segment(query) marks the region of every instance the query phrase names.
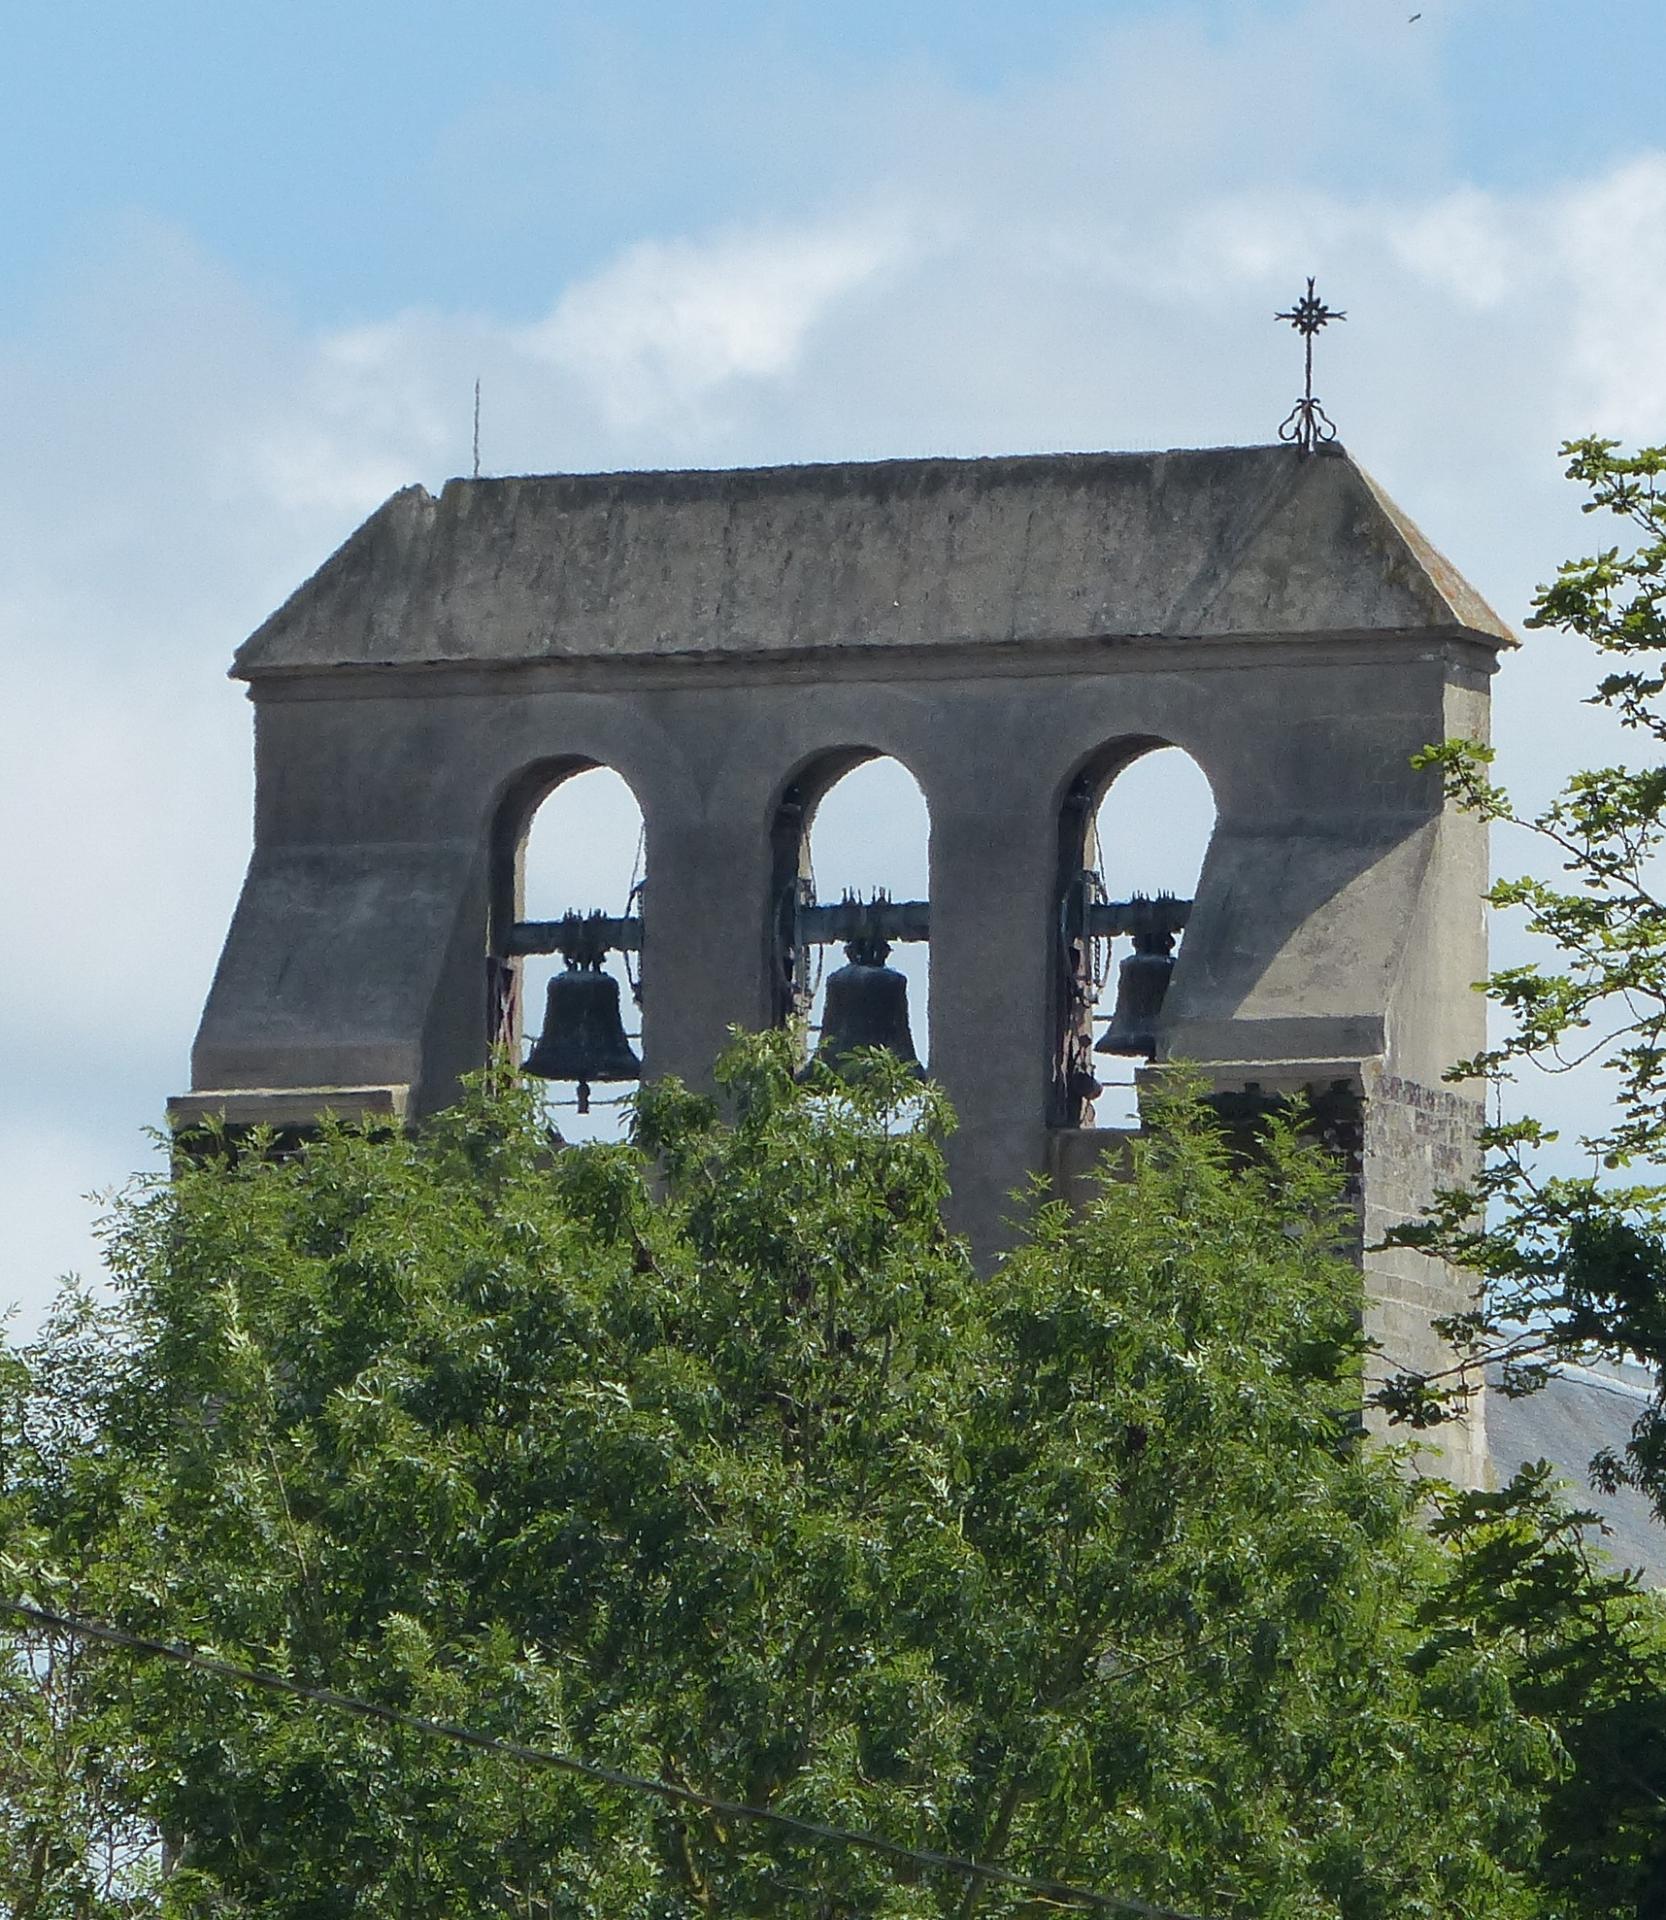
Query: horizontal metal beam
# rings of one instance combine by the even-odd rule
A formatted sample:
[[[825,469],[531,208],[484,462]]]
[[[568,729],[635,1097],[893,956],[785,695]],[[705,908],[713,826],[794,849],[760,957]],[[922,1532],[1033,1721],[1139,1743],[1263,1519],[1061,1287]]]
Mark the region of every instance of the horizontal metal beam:
[[[865,938],[880,938],[894,945],[929,941],[930,910],[928,901],[845,900],[834,904],[801,906],[794,917],[800,944],[839,945]],[[558,920],[515,922],[506,942],[506,956],[642,951],[642,917],[571,913]],[[1189,900],[1162,896],[1091,904],[1086,910],[1088,932],[1094,937],[1109,938],[1151,929],[1178,933],[1186,927],[1192,904]]]
[[[601,914],[571,913],[556,921],[516,921],[509,930],[505,951],[508,957],[558,953],[570,956],[611,951],[638,953],[642,947],[642,919],[637,916],[612,917]]]
[[[1140,931],[1160,931],[1177,934],[1185,929],[1193,902],[1165,895],[1153,897],[1137,897],[1131,900],[1093,903],[1087,907],[1087,927],[1092,936],[1102,938],[1130,935]]]
[[[920,943],[929,940],[929,903],[924,901],[863,901],[847,899],[834,904],[799,906],[794,919],[800,943],[823,945],[845,944],[865,938],[879,938],[891,944]]]

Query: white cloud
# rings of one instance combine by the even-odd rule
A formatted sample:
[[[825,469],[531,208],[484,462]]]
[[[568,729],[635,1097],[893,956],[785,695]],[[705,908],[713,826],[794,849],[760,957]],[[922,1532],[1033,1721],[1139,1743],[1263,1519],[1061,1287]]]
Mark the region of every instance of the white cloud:
[[[24,1304],[23,1328],[33,1325],[57,1281],[75,1275],[90,1282],[97,1278],[95,1226],[106,1215],[109,1190],[118,1178],[83,1131],[35,1116],[26,1124],[0,1124],[0,1219],[6,1226],[0,1241],[0,1316],[15,1303]],[[128,1145],[121,1168],[135,1169],[155,1163],[136,1139]]]
[[[1465,187],[1403,218],[1393,236],[1394,253],[1418,276],[1473,315],[1514,307],[1538,333],[1540,351],[1565,413],[1582,412],[1586,426],[1633,438],[1658,438],[1666,428],[1666,153],[1651,152],[1590,180],[1568,183],[1537,198],[1500,196]]]
[[[571,372],[591,390],[607,420],[633,428],[693,405],[731,381],[779,379],[799,363],[808,334],[843,299],[901,259],[908,244],[901,221],[881,215],[852,217],[808,227],[725,233],[706,240],[643,241],[562,294],[547,318],[518,336],[516,343],[532,357]]]
[[[1497,308],[1515,293],[1533,258],[1533,235],[1512,230],[1518,226],[1492,196],[1467,186],[1415,212],[1390,235],[1393,252],[1414,273],[1465,309],[1478,313]]]
[[[1646,155],[1602,178],[1562,195],[1551,223],[1558,264],[1576,300],[1572,371],[1589,398],[1593,426],[1626,437],[1666,438],[1666,155]]]

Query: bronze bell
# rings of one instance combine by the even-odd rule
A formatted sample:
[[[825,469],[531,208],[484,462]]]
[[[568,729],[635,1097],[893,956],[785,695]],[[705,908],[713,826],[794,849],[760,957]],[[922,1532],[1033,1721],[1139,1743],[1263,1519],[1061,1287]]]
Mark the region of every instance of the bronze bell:
[[[641,1061],[631,1047],[622,1024],[618,982],[595,963],[569,964],[548,982],[544,1027],[525,1064],[525,1072],[543,1079],[577,1083],[579,1113],[588,1113],[590,1084],[636,1080],[641,1078]]]
[[[903,974],[885,964],[889,951],[888,943],[878,939],[862,939],[847,944],[848,963],[829,975],[820,1041],[814,1062],[842,1074],[847,1057],[860,1048],[883,1048],[924,1077],[911,1035],[907,1004],[907,981]]]
[[[1172,933],[1158,929],[1142,929],[1135,934],[1135,951],[1123,960],[1119,969],[1116,1001],[1109,1027],[1094,1052],[1155,1058],[1157,1022],[1174,965]]]

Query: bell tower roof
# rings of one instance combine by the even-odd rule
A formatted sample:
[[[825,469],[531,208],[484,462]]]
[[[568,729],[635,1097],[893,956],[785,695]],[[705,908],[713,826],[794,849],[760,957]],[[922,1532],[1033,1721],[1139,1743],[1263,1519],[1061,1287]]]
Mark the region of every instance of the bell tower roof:
[[[454,480],[436,497],[418,485],[395,494],[242,646],[232,671],[247,680],[350,668],[825,655],[830,652],[1023,648],[1073,642],[1335,640],[1428,634],[1511,646],[1510,629],[1339,446],[1305,456],[1286,445],[1147,453],[1092,453]]]

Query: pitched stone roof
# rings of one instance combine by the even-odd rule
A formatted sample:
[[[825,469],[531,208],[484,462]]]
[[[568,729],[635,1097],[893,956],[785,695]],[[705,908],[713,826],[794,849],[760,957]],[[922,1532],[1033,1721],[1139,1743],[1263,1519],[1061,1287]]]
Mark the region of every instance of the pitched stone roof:
[[[1645,1496],[1625,1487],[1611,1494],[1591,1489],[1588,1462],[1604,1448],[1620,1455],[1651,1393],[1646,1374],[1637,1368],[1597,1369],[1570,1365],[1559,1367],[1543,1387],[1519,1398],[1507,1398],[1491,1380],[1486,1406],[1487,1448],[1494,1481],[1500,1485],[1524,1464],[1547,1460],[1566,1482],[1565,1497],[1570,1505],[1599,1513],[1605,1530],[1595,1541],[1616,1565],[1639,1569],[1647,1586],[1666,1586],[1666,1533]]]
[[[451,481],[437,499],[419,486],[395,494],[241,648],[233,672],[244,678],[345,666],[763,654],[1088,640],[1363,637],[1410,633],[1469,634],[1496,646],[1513,641],[1505,625],[1338,446],[1310,459],[1282,446],[1154,453],[1101,453]]]

